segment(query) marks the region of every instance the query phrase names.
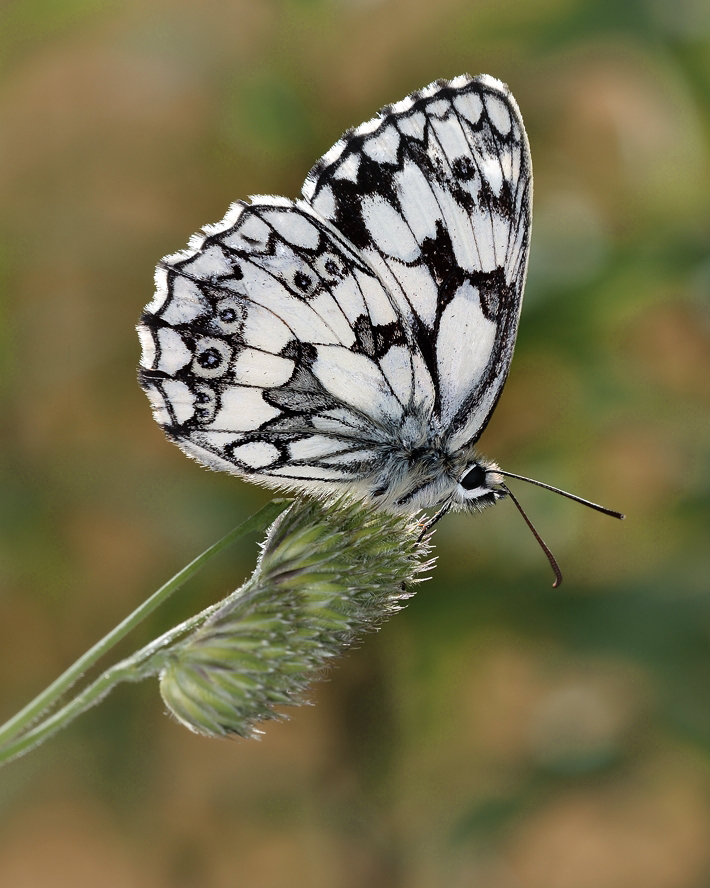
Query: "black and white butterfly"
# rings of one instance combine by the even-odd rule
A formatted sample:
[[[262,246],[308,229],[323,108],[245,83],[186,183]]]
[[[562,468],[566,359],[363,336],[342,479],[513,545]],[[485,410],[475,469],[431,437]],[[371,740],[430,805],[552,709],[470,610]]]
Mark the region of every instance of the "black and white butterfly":
[[[233,204],[222,221],[193,236],[186,250],[164,258],[157,267],[155,296],[145,310],[138,330],[143,348],[140,377],[159,425],[187,454],[212,469],[225,470],[275,488],[321,490],[342,488],[391,510],[411,512],[428,508],[477,511],[509,494],[497,466],[478,455],[474,448],[501,394],[513,354],[528,262],[532,204],[532,168],[528,143],[519,109],[507,87],[491,76],[435,81],[345,134],[314,166],[303,185],[301,201],[263,195]]]

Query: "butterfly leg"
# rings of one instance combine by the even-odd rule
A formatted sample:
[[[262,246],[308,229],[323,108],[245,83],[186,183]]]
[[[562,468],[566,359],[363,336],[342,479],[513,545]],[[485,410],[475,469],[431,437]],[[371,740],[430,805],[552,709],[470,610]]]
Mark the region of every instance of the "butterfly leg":
[[[421,540],[425,534],[429,532],[434,526],[451,508],[451,503],[449,501],[443,506],[430,518],[422,522],[422,530],[419,539]]]

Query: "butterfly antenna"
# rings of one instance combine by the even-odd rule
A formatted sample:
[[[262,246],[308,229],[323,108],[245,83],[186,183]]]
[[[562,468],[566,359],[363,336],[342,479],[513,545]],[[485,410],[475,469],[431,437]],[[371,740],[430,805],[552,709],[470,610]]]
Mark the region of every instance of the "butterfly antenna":
[[[545,553],[551,566],[556,578],[552,588],[557,588],[562,582],[562,574],[558,564],[552,552],[539,534],[515,496],[505,484],[501,484],[502,489],[509,495],[539,544]],[[499,474],[505,474],[500,471]]]
[[[527,482],[563,496],[605,514],[623,520],[627,517],[623,513],[609,509],[600,505],[540,481],[510,472],[505,471],[495,468],[495,473],[508,477]]]

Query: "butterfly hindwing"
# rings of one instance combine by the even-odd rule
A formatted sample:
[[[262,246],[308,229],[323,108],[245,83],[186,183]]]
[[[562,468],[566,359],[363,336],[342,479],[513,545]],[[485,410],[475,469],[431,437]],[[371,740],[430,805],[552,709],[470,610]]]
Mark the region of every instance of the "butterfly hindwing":
[[[348,133],[312,168],[302,192],[317,212],[345,235],[381,278],[405,318],[436,383],[435,418],[451,452],[479,436],[495,405],[512,359],[526,271],[531,222],[532,176],[528,142],[517,105],[505,85],[487,76],[474,79],[463,76],[449,82],[439,81],[378,113],[376,117]]]
[[[374,474],[382,444],[390,440],[405,411],[430,411],[434,398],[434,386],[399,311],[368,263],[306,205],[279,198],[255,198],[253,204],[235,204],[222,222],[195,236],[188,250],[165,259],[156,270],[156,296],[146,308],[139,330],[143,346],[141,381],[152,402],[156,419],[184,451],[210,467],[248,475],[257,473],[261,480],[277,485],[341,482],[352,485]]]

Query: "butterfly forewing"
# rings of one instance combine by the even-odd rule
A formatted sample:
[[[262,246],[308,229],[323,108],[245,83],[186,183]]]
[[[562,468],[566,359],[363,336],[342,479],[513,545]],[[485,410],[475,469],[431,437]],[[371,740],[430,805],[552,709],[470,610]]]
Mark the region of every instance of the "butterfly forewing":
[[[499,396],[512,357],[526,271],[530,232],[532,185],[529,149],[518,107],[504,84],[489,77],[465,78],[438,82],[381,111],[378,116],[345,135],[313,168],[302,191],[316,211],[343,233],[375,269],[407,320],[437,386],[435,414],[452,451],[479,435]]]

